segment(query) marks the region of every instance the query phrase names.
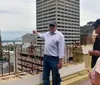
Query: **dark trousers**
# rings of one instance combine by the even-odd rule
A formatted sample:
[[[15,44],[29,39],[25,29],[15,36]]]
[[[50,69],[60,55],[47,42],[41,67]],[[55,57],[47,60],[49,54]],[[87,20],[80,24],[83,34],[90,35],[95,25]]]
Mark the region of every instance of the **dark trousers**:
[[[98,58],[100,58],[96,56],[92,56],[91,68],[93,68],[95,65],[97,61]]]
[[[50,85],[50,79],[49,81],[50,74],[50,70],[52,70],[52,84],[55,85],[60,85],[61,80],[58,68],[57,67],[58,61],[59,63],[59,58],[57,57],[50,56],[44,55],[43,62],[43,81],[44,85]]]

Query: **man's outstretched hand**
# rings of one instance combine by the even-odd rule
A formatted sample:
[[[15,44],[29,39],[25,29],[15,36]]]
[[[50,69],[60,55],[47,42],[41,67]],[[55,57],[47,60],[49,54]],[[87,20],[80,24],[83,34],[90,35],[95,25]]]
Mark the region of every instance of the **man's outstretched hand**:
[[[33,29],[33,34],[38,34],[38,32],[34,30]]]
[[[33,34],[36,34],[36,32],[37,31],[33,30]]]

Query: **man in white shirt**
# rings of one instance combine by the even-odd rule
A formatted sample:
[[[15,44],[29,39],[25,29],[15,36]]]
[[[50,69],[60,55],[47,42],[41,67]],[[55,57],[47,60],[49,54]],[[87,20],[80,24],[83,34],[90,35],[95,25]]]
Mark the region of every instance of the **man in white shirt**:
[[[65,41],[64,36],[61,32],[56,29],[56,22],[51,22],[49,25],[49,31],[45,33],[42,33],[44,34],[34,31],[32,32],[39,35],[38,36],[44,39],[45,41],[44,51],[43,64],[43,81],[44,85],[50,85],[50,81],[49,78],[50,74],[50,70],[52,70],[52,81],[53,85],[60,85],[61,80],[59,72],[59,69],[62,68],[62,58],[64,57],[64,53]]]

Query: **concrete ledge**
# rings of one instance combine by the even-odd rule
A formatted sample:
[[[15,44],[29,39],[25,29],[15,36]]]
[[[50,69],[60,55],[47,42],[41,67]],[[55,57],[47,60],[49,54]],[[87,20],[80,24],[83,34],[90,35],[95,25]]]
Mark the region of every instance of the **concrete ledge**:
[[[67,76],[72,74],[75,73],[79,72],[80,71],[85,70],[85,62],[81,63],[73,64],[69,64],[68,66],[63,67],[60,71],[61,77]]]
[[[82,82],[88,79],[88,75],[83,75],[85,76],[78,76],[74,78],[67,80],[63,82],[62,81],[62,85],[78,85]]]
[[[84,81],[89,79],[88,76],[88,72],[85,70],[78,72],[65,77],[63,77],[63,81],[61,85],[80,85],[81,82],[85,82]]]

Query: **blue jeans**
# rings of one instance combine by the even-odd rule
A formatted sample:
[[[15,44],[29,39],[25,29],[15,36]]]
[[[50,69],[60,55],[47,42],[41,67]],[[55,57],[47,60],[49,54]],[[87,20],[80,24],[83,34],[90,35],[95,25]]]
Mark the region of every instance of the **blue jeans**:
[[[60,85],[61,80],[58,68],[57,67],[58,61],[59,63],[59,58],[58,57],[48,56],[44,55],[43,62],[43,81],[44,85],[50,85],[50,77],[49,79],[50,75],[50,70],[52,70],[52,84],[55,85]]]

